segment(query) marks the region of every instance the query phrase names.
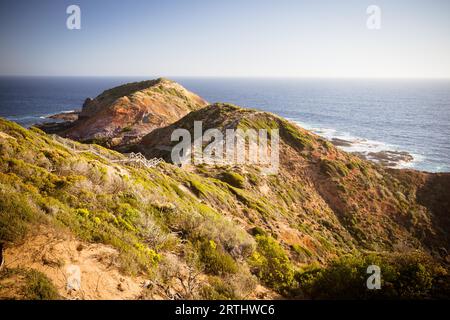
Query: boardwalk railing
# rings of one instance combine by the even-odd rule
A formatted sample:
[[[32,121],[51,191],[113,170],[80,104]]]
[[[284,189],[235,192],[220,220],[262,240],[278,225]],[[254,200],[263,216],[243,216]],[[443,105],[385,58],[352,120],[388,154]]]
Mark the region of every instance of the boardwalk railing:
[[[55,135],[54,134],[53,140],[61,144],[65,147],[71,150],[76,153],[89,152],[98,156],[102,158],[106,158],[110,161],[114,163],[122,163],[128,165],[139,167],[143,167],[150,168],[156,167],[160,163],[165,161],[161,158],[148,159],[141,153],[134,153],[124,154],[126,158],[112,158],[112,156],[99,153],[93,145],[89,145],[79,144],[66,139],[61,138]]]
[[[152,168],[157,166],[160,163],[165,161],[161,158],[157,158],[147,159],[144,155],[140,153],[136,153],[132,152],[132,153],[127,154],[127,159],[113,160],[112,162],[120,163],[124,163],[130,165],[134,165],[143,166],[148,168]]]

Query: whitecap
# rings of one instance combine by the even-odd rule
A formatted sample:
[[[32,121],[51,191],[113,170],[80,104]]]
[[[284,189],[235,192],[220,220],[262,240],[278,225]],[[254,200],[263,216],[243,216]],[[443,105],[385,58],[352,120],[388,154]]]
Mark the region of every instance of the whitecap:
[[[425,158],[423,155],[415,154],[401,148],[401,147],[380,141],[368,139],[356,136],[349,133],[336,130],[337,129],[320,127],[305,123],[291,118],[289,120],[310,131],[332,142],[335,139],[345,142],[343,145],[339,145],[336,147],[346,152],[359,154],[374,162],[379,162],[376,158],[369,155],[371,153],[376,153],[385,151],[394,152],[407,152],[412,158],[412,160],[406,161],[401,160],[395,163],[392,167],[397,168],[416,168],[418,163],[423,162]]]

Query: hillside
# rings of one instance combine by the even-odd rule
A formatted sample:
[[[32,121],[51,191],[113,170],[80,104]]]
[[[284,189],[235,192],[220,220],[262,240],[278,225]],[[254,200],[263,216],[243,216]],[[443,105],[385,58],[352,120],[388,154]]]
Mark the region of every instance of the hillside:
[[[179,119],[191,111],[196,110],[207,105],[206,101],[174,82],[163,78],[126,84],[105,91],[94,99],[87,98],[78,116],[77,120],[58,123],[43,124],[40,128],[49,133],[55,133],[78,141],[95,142],[108,147],[115,147],[138,141],[144,135],[159,127],[165,126]]]
[[[449,207],[447,197],[450,175],[387,169],[339,150],[323,139],[275,115],[226,104],[215,104],[190,113],[171,125],[153,131],[125,151],[140,151],[149,158],[162,157],[169,161],[170,133],[176,128],[192,129],[194,119],[203,121],[204,128],[280,129],[280,167],[277,175],[265,175],[257,165],[188,165],[181,168],[165,161],[150,169],[131,161],[124,155],[96,145],[83,144],[45,133],[35,128],[28,130],[8,121],[0,120],[0,239],[5,245],[6,269],[0,273],[0,298],[149,298],[153,299],[190,298],[224,299],[247,298],[265,299],[274,297],[301,298],[439,297],[448,295],[449,237]],[[365,289],[366,269],[370,263],[382,266],[385,290],[373,293]],[[72,265],[80,266],[82,274],[82,290],[68,291],[61,275]]]
[[[431,174],[405,170],[386,169],[347,153],[340,151],[327,141],[279,117],[268,113],[250,110],[227,104],[216,104],[206,108],[193,112],[168,127],[157,129],[143,138],[141,142],[129,149],[141,152],[148,157],[162,157],[170,162],[170,150],[176,142],[170,142],[170,136],[175,128],[183,128],[192,131],[194,121],[202,121],[204,130],[215,128],[225,129],[236,128],[270,129],[279,128],[281,137],[280,156],[280,169],[277,176],[265,177],[258,174],[258,168],[234,168],[252,176],[258,181],[245,177],[249,187],[256,197],[264,197],[273,207],[271,218],[259,223],[279,223],[280,219],[274,212],[289,219],[291,224],[300,224],[304,227],[310,223],[309,229],[320,231],[317,235],[325,238],[328,230],[334,235],[328,239],[332,244],[341,247],[336,238],[345,239],[345,245],[350,246],[355,245],[374,250],[384,249],[393,250],[397,247],[425,248],[437,252],[442,248],[448,249],[450,241],[446,228],[450,226],[448,201],[445,195],[450,179],[450,174]],[[214,177],[218,176],[216,171],[195,168],[196,173]],[[334,227],[329,230],[321,224],[321,219],[331,222]],[[302,236],[302,231],[290,230],[290,237]],[[262,186],[271,192],[262,195],[258,189]],[[294,215],[296,222],[291,220]]]

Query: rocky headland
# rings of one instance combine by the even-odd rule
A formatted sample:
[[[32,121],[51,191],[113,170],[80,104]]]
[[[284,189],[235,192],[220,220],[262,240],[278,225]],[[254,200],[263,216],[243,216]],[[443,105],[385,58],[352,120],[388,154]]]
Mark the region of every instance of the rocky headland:
[[[87,98],[80,112],[58,114],[51,118],[64,121],[56,123],[46,123],[37,127],[49,133],[55,133],[74,140],[85,142],[94,142],[112,148],[118,147],[139,141],[145,135],[155,129],[172,123],[190,112],[198,109],[207,105],[206,101],[171,80],[160,78],[159,79],[126,84],[107,90],[94,99]]]

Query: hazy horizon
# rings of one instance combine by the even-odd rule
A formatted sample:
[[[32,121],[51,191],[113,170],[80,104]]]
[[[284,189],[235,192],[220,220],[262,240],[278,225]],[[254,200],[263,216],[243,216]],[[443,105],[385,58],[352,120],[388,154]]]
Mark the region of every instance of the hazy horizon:
[[[346,77],[345,76],[339,77],[325,77],[303,76],[263,76],[265,75],[257,76],[231,76],[223,75],[225,76],[201,75],[124,75],[51,75],[39,74],[35,75],[31,74],[16,75],[12,74],[0,74],[0,78],[11,78],[15,77],[20,78],[121,78],[152,79],[165,78],[171,80],[178,78],[209,79],[256,79],[265,79],[308,80],[409,80],[413,81],[418,80],[450,80],[450,77],[398,77],[354,77],[350,76]]]

